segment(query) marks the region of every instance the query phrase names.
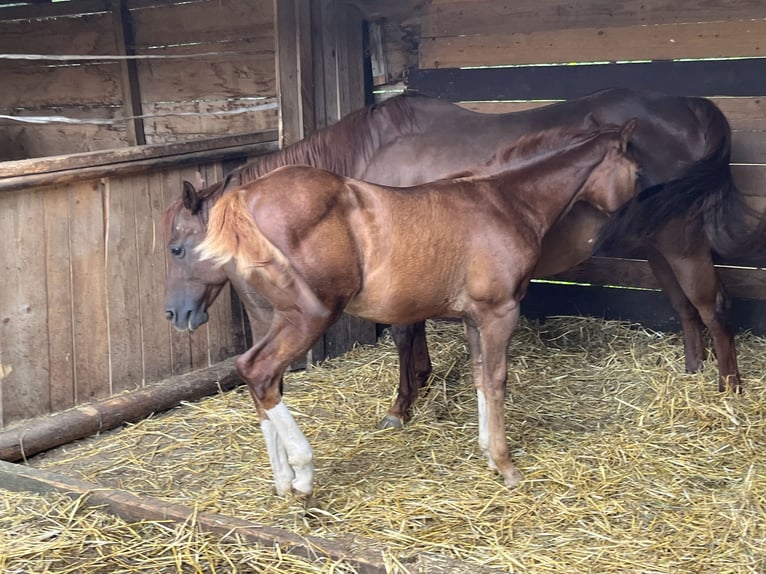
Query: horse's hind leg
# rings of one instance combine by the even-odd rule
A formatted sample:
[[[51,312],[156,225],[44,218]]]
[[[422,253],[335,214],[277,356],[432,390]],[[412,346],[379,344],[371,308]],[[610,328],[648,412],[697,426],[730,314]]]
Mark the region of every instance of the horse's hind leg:
[[[649,248],[647,254],[649,263],[657,280],[669,299],[672,306],[679,318],[682,330],[686,371],[691,373],[699,371],[703,367],[705,345],[703,340],[702,329],[703,325],[697,310],[688,298],[679,284],[673,271],[665,257],[653,248]]]
[[[728,299],[716,273],[709,244],[699,231],[692,226],[677,225],[664,228],[653,242],[655,246],[665,260],[680,288],[696,310],[710,334],[718,364],[719,381],[718,388],[722,391],[728,388],[741,391],[741,382],[737,364],[735,344],[731,331],[727,325]]]
[[[411,325],[395,325],[391,326],[392,334],[398,353],[400,370],[398,393],[394,403],[389,409],[387,415],[378,423],[378,428],[400,428],[410,419],[410,409],[418,396],[420,389],[425,389],[432,370],[425,334],[425,323],[421,322]]]

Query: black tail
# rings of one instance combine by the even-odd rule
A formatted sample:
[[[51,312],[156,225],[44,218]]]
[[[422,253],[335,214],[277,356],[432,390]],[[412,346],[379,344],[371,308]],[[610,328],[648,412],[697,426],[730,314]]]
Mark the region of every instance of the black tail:
[[[739,256],[751,240],[752,233],[748,233],[744,224],[747,217],[755,215],[734,183],[730,169],[731,131],[727,120],[722,112],[710,101],[702,98],[692,98],[687,102],[705,131],[706,149],[703,157],[688,165],[680,177],[644,189],[615,216],[602,230],[597,248],[610,248],[632,249],[638,246],[673,219],[683,225],[700,225],[717,253],[725,257]]]

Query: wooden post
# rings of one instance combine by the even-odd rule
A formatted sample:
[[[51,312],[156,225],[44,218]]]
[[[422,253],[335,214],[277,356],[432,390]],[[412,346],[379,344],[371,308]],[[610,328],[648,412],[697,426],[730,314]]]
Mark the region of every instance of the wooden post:
[[[128,141],[130,145],[142,145],[146,144],[143,119],[135,116],[141,116],[143,112],[142,107],[136,60],[132,59],[121,60],[121,78],[123,98],[123,116],[133,118],[126,121]],[[134,41],[130,14],[126,0],[112,0],[111,9],[113,17],[117,55],[134,55],[135,51],[132,46]]]
[[[315,127],[313,96],[314,90],[311,32],[311,8],[309,0],[274,0],[275,22],[275,50],[277,77],[277,95],[279,106],[279,137],[280,147],[284,147],[298,141],[313,132]]]

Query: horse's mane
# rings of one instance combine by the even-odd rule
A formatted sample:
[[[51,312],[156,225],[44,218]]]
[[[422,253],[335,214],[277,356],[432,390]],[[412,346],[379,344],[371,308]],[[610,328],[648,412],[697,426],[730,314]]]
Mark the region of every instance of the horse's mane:
[[[322,168],[340,175],[355,176],[354,170],[360,163],[365,164],[376,151],[401,135],[411,133],[418,129],[412,107],[413,94],[402,94],[389,99],[380,104],[370,105],[346,115],[333,125],[312,134],[278,152],[256,158],[234,170],[226,179],[226,187],[245,184],[281,166],[299,164]]]

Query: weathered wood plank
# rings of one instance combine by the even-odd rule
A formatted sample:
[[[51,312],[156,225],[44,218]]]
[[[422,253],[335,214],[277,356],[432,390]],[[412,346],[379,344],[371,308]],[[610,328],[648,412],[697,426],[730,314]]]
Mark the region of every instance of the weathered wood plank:
[[[143,146],[136,148],[62,155],[58,157],[43,158],[0,163],[0,179],[24,175],[46,173],[81,168],[110,165],[141,160],[145,160],[191,153],[195,153],[264,142],[272,142],[276,140],[276,132],[272,131],[211,138],[204,141],[186,142],[168,145]]]
[[[149,172],[144,177],[134,178],[134,189],[136,208],[136,228],[139,295],[139,312],[143,353],[144,384],[156,381],[172,374],[169,340],[170,325],[164,317],[165,251],[166,250],[162,227],[163,200],[160,174],[156,172]]]
[[[140,315],[139,310],[140,284],[138,280],[137,255],[136,207],[133,187],[135,178],[121,178],[117,177],[104,181],[106,236],[106,287],[109,339],[109,361],[111,384],[110,394],[141,387],[143,383],[143,359]]]
[[[83,402],[110,395],[108,348],[107,297],[105,267],[104,197],[99,181],[85,181],[72,184],[70,188],[70,197],[73,315],[75,387],[77,403]]]
[[[0,120],[0,170],[5,163],[32,158],[43,158],[68,153],[86,153],[128,146],[124,122],[118,122],[112,125],[79,124],[76,127],[66,123],[31,124],[8,120]],[[117,108],[109,106],[92,106],[87,109],[55,108],[24,110],[22,114],[14,111],[9,115],[30,115],[47,116],[62,115],[74,118],[92,118],[115,119]]]
[[[21,176],[0,178],[0,191],[7,191],[22,188],[29,188],[47,185],[59,184],[86,179],[143,172],[149,169],[170,166],[176,166],[203,161],[210,161],[230,157],[238,157],[244,155],[259,155],[277,150],[275,142],[264,142],[255,144],[212,150],[204,152],[159,157],[152,159],[80,168]]]
[[[50,390],[50,410],[54,412],[73,406],[75,401],[74,368],[74,355],[70,239],[69,193],[67,187],[47,188],[42,191],[44,214],[48,322],[47,323],[50,372],[49,382]]]
[[[755,58],[723,61],[661,61],[645,63],[565,66],[538,66],[505,68],[413,70],[408,79],[408,88],[421,93],[453,101],[490,100],[565,99],[582,96],[601,88],[616,85],[638,89],[649,89],[677,95],[718,96],[761,96],[766,93],[766,59]]]
[[[625,0],[618,3],[586,2],[573,2],[569,0],[554,0],[543,2],[532,0],[517,0],[513,2],[497,2],[493,0],[432,0],[426,9],[422,23],[422,36],[427,37],[467,35],[474,34],[504,34],[514,32],[526,33],[544,30],[557,30],[573,28],[647,25],[669,23],[708,22],[754,19],[764,18],[763,5],[757,0],[718,0],[702,4],[694,0]]]
[[[273,54],[257,55],[227,55],[218,57],[208,65],[193,65],[188,62],[179,65],[178,61],[166,60],[141,61],[138,68],[142,102],[147,106],[154,102],[171,101],[185,101],[199,99],[238,97],[271,96],[276,95],[276,83]],[[155,78],[163,78],[158,83]]]
[[[35,108],[53,106],[87,106],[121,105],[122,95],[120,89],[120,66],[118,62],[91,63],[62,66],[38,62],[18,63],[5,61],[0,64],[0,72],[5,86],[13,86],[13,89],[0,90],[0,109],[11,110],[15,108]]]
[[[114,36],[110,12],[93,13],[69,17],[45,18],[34,16],[22,19],[2,20],[7,17],[6,9],[0,9],[0,54],[28,54],[65,55],[77,54],[82,55],[95,55],[114,54]]]
[[[301,536],[287,530],[253,523],[240,519],[214,513],[200,513],[196,509],[145,496],[137,496],[127,491],[103,488],[98,485],[29,467],[0,462],[0,476],[4,487],[16,491],[29,491],[41,494],[48,492],[58,492],[83,501],[86,505],[103,508],[129,522],[168,521],[184,524],[193,521],[195,526],[201,530],[223,536],[236,536],[249,542],[271,547],[278,547],[280,552],[310,559],[324,557],[336,562],[341,561],[348,564],[361,574],[384,574],[388,571],[383,553],[365,550],[365,544],[362,540],[346,539],[345,544],[312,536]],[[452,571],[461,571],[466,565]],[[479,573],[482,569],[471,568]]]
[[[258,38],[273,38],[273,0],[209,0],[204,2],[190,2],[143,8],[135,7],[131,9],[131,16],[134,22],[136,47],[139,52],[148,47],[173,46],[195,43],[196,52],[217,51],[226,48],[227,41]]]
[[[608,257],[592,257],[585,262],[549,279],[606,286],[636,287],[646,289],[661,289],[647,261],[640,259],[624,259]],[[766,269],[749,268],[718,265],[717,271],[730,296],[766,301]]]
[[[39,232],[42,228],[44,219],[42,191],[31,193],[15,193],[0,198],[0,233],[4,246],[0,260],[0,385],[2,389],[0,397],[0,425],[5,425],[24,418],[49,412],[50,402],[47,315],[46,271],[45,266],[45,235]]]
[[[421,68],[449,68],[456,67],[605,61],[654,60],[690,58],[757,57],[766,53],[766,20],[741,21],[620,27],[592,27],[550,31],[425,38],[421,39],[419,64]]]
[[[226,112],[246,109],[276,103],[273,98],[255,101],[241,98],[230,98],[189,101],[157,102],[147,104],[147,113],[156,115],[145,121],[145,131],[148,143],[153,144],[184,142],[194,139],[208,139],[212,137],[237,134],[248,135],[257,131],[276,130],[278,125],[277,118],[278,108],[267,109],[227,114]]]

